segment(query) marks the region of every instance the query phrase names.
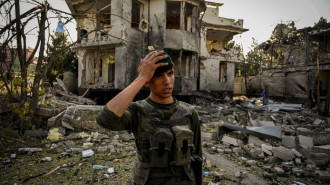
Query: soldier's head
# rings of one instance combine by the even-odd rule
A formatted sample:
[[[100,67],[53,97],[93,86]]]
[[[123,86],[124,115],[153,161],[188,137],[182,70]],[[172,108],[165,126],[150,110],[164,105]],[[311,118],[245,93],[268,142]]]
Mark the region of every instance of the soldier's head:
[[[174,65],[171,58],[166,52],[159,54],[159,56],[167,56],[167,58],[162,59],[156,62],[156,64],[159,63],[166,63],[169,65],[158,67],[156,70],[151,80],[144,85],[151,90],[150,97],[153,100],[159,103],[171,103],[172,100],[173,102],[172,93],[173,91],[175,78],[174,73]]]

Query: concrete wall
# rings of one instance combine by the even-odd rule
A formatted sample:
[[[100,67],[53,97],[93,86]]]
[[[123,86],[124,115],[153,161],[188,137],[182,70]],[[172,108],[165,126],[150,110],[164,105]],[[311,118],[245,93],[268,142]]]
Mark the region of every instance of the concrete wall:
[[[315,82],[316,80],[317,71],[315,66],[310,66],[308,67],[298,67],[286,68],[286,70],[280,69],[276,69],[263,71],[262,75],[258,76],[248,77],[247,84],[248,82],[248,89],[249,95],[254,95],[261,96],[262,91],[265,85],[268,86],[269,92],[269,96],[279,97],[283,97],[308,98],[309,96],[309,89],[313,87],[314,84],[310,82]],[[245,88],[244,81],[243,77],[239,77],[235,79],[235,89],[234,94],[244,94]]]
[[[223,61],[221,61],[218,59],[209,59],[205,60],[201,60],[200,75],[200,90],[205,91],[234,91],[234,79],[235,65],[236,64]],[[218,63],[225,63],[227,66],[226,76],[227,78],[226,82],[220,82],[219,79],[219,74],[220,68],[219,70],[220,64]]]

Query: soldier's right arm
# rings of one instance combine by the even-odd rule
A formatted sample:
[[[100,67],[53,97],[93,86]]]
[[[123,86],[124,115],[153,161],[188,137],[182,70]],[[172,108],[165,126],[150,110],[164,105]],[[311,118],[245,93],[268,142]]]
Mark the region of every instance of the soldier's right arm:
[[[163,53],[165,51],[154,51],[150,53],[149,53],[146,58],[140,61],[140,64],[138,70],[139,75],[138,76],[132,83],[112,99],[106,104],[107,108],[112,112],[118,116],[121,117],[127,109],[133,100],[136,95],[140,90],[146,83],[147,82],[151,80],[156,69],[159,67],[169,65],[166,63],[160,63],[156,64],[156,62],[163,59],[167,57],[168,56],[157,56]]]

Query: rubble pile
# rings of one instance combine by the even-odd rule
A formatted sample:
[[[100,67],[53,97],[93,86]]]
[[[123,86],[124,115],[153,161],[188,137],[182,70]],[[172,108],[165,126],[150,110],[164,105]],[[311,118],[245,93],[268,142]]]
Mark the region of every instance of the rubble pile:
[[[224,103],[217,99],[197,99],[195,107],[199,113],[201,122],[204,169],[204,184],[214,185],[219,184],[326,184],[330,179],[329,167],[330,153],[330,129],[329,118],[319,116],[315,111],[298,104],[282,104],[270,100],[270,105],[266,106],[261,105],[260,99],[248,99],[244,97],[236,97],[232,100],[227,98]],[[26,130],[24,139],[1,135],[1,166],[0,184],[42,184],[46,183],[55,184],[127,184],[130,178],[130,172],[136,152],[134,140],[134,136],[124,131],[106,131],[98,126],[95,119],[103,106],[80,104],[64,101],[53,95],[48,95],[42,101],[46,102],[42,108],[52,110],[42,114],[48,118],[48,130]]]
[[[207,108],[197,107],[203,124],[202,130],[206,132],[213,132],[210,138],[203,137],[203,143],[204,151],[211,154],[221,156],[225,156],[243,166],[250,167],[257,167],[262,171],[261,175],[272,183],[279,184],[294,184],[294,179],[300,179],[299,181],[308,184],[323,184],[330,181],[330,122],[329,118],[319,116],[314,111],[297,104],[278,104],[274,102],[269,105],[258,105],[258,100],[248,100],[247,98],[237,99],[240,101],[234,101],[229,104],[213,103]],[[234,177],[242,177],[237,173]]]
[[[28,144],[24,142],[25,147],[21,147],[22,143],[13,140],[3,141],[1,146],[1,163],[0,184],[94,184],[126,184],[128,179],[130,179],[130,171],[135,155],[135,149],[134,136],[125,131],[115,132],[117,131],[105,132],[103,129],[98,132],[76,132],[66,136],[60,134],[62,137],[50,137],[55,131],[49,132],[49,136],[41,141],[31,138],[25,138]]]

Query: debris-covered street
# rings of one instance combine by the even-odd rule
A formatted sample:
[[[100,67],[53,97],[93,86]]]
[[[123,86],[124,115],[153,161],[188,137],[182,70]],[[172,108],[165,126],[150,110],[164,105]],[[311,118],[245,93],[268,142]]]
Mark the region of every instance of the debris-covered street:
[[[237,96],[232,99],[226,98],[222,100],[216,99],[197,98],[195,106],[199,113],[201,121],[203,153],[203,168],[204,184],[317,184],[327,184],[330,178],[329,169],[330,133],[329,118],[318,116],[315,109],[309,109],[303,104],[290,104],[290,102],[278,102],[271,100],[269,106],[262,106],[259,98],[248,99],[244,96]],[[48,116],[48,128],[26,131],[24,137],[19,137],[14,132],[1,136],[1,184],[125,184],[129,183],[132,164],[136,154],[134,136],[125,131],[107,131],[97,126],[95,116],[104,106],[89,105],[85,102],[93,104],[92,100],[87,99],[80,105],[71,102],[73,98],[82,99],[81,97],[70,95],[71,99],[65,97],[61,90],[57,90],[57,96],[50,95],[44,100],[52,102],[44,110],[43,114]],[[52,118],[49,112],[53,112]]]

